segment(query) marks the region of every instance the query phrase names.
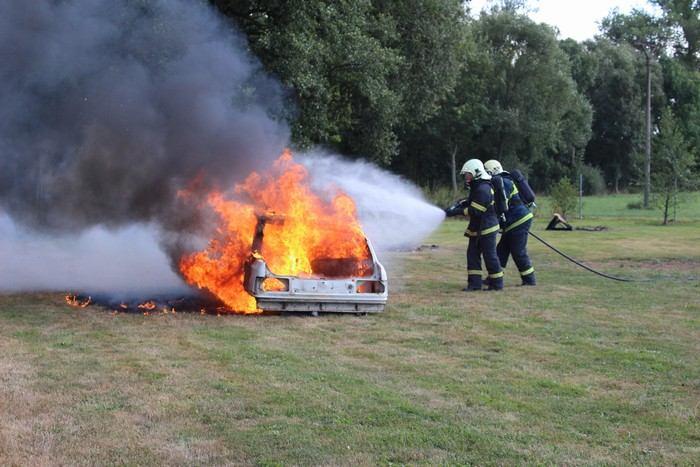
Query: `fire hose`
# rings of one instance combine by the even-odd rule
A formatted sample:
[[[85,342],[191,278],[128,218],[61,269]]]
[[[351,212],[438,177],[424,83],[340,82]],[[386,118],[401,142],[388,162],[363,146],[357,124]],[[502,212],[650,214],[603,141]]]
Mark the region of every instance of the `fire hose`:
[[[605,278],[617,281],[624,282],[643,282],[650,281],[650,279],[638,279],[624,278],[611,275],[598,271],[569,256],[552,245],[547,242],[536,234],[530,231],[528,233],[549,248],[573,263],[593,273]]]

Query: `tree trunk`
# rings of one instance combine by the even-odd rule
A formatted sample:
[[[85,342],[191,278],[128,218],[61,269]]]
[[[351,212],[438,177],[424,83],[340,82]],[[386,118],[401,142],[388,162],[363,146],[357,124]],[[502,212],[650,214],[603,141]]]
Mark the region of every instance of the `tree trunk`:
[[[648,210],[649,207],[649,202],[651,182],[650,180],[651,158],[651,80],[650,65],[651,58],[648,52],[645,51],[646,59],[647,88],[646,111],[646,133],[645,156],[645,177],[644,192],[643,207]]]
[[[674,176],[673,200],[673,215],[672,220],[675,224],[676,220],[677,210],[677,205],[678,199],[677,201],[678,191],[678,180],[677,176]]]
[[[451,178],[452,184],[453,196],[456,196],[458,192],[457,177],[456,155],[457,149],[457,145],[455,145],[451,154]]]
[[[671,191],[670,189],[666,191],[665,197],[664,208],[664,212],[663,225],[667,225],[668,223],[669,211],[671,196]]]
[[[571,158],[571,165],[572,167],[576,167],[576,149],[574,145],[571,145],[571,152],[570,150]]]

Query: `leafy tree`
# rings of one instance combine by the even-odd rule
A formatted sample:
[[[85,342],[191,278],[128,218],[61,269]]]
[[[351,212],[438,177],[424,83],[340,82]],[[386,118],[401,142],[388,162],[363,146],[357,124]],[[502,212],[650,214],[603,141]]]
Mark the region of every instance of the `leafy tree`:
[[[400,107],[400,96],[390,85],[391,78],[398,72],[402,59],[398,52],[385,45],[397,37],[395,20],[378,13],[370,0],[309,1],[305,0],[280,1],[276,0],[211,0],[222,12],[232,17],[247,35],[253,52],[259,57],[267,69],[277,75],[293,92],[291,99],[295,101],[299,113],[292,118],[293,140],[301,147],[317,144],[328,145],[340,151],[367,156],[379,162],[387,162],[397,153],[397,140],[394,130]]]
[[[679,190],[689,189],[696,186],[692,170],[694,159],[683,136],[683,134],[670,109],[666,109],[662,116],[659,131],[654,140],[655,147],[654,158],[654,173],[653,184],[654,190],[659,196],[660,203],[663,209],[663,223],[665,226],[668,222],[672,203],[677,197]]]
[[[453,181],[453,189],[457,188],[455,173],[466,157],[467,148],[474,147],[474,139],[479,130],[483,115],[486,111],[486,104],[483,98],[486,91],[485,80],[474,76],[470,76],[468,70],[481,69],[488,57],[478,48],[470,27],[462,27],[458,52],[460,66],[457,82],[442,99],[436,113],[417,130],[404,133],[402,148],[402,156],[394,161],[393,168],[415,180],[419,179],[441,183]],[[469,77],[468,83],[464,82]]]
[[[650,0],[660,7],[664,13],[666,23],[681,34],[675,34],[673,44],[677,55],[689,69],[696,70],[700,69],[700,2],[697,0]]]
[[[572,147],[584,148],[590,134],[591,109],[580,95],[571,77],[570,63],[566,54],[560,49],[555,32],[550,26],[536,23],[524,15],[508,10],[493,9],[491,13],[481,15],[474,25],[474,32],[480,51],[478,68],[467,66],[461,86],[478,91],[484,106],[474,141],[477,154],[484,159],[495,158],[510,166],[532,166],[531,180],[536,189],[541,189],[548,185],[547,180],[557,177],[563,163],[567,165]]]
[[[690,149],[700,164],[700,71],[690,69],[677,60],[666,58],[661,61],[664,79],[664,90],[668,98],[668,103]]]
[[[598,72],[599,63],[598,58],[592,53],[591,49],[594,43],[590,41],[580,43],[570,38],[560,41],[560,47],[567,55],[571,64],[571,74],[580,92],[585,93],[589,91],[594,85]]]
[[[593,115],[593,111],[589,101],[583,94],[577,93],[571,97],[572,100],[567,111],[564,115],[561,122],[561,141],[559,145],[559,154],[570,154],[569,163],[571,168],[575,168],[582,161],[577,155],[577,150],[585,148],[592,135],[591,126]]]
[[[462,162],[471,157],[486,159],[497,158],[509,167],[530,168],[531,181],[537,190],[548,186],[548,181],[569,174],[571,152],[585,147],[590,135],[591,107],[578,91],[571,77],[568,58],[560,49],[554,31],[548,26],[536,23],[514,10],[495,8],[467,25],[459,48],[462,66],[456,85],[443,101],[438,112],[415,132],[402,139],[415,156],[395,161],[394,168],[410,176],[446,182]]]
[[[588,76],[576,80],[587,87],[582,90],[587,96],[594,110],[592,125],[592,137],[585,150],[584,160],[602,169],[606,179],[616,192],[621,184],[628,184],[635,176],[633,171],[635,154],[639,135],[638,128],[642,127],[641,98],[640,90],[635,78],[636,58],[629,46],[616,46],[603,38],[594,42],[588,42],[585,47],[585,60],[591,63],[588,68],[595,71],[592,79]]]
[[[643,137],[640,131],[644,124],[642,105],[646,80],[643,58],[627,43],[616,44],[603,37],[580,43],[571,40],[562,41],[562,47],[569,55],[572,65],[572,75],[580,92],[586,95],[593,108],[592,137],[585,150],[584,161],[601,169],[608,184],[615,192],[635,181],[639,175],[639,166],[642,162],[638,155],[638,149],[643,143]],[[665,105],[662,71],[657,62],[651,65],[652,83],[652,121],[657,123],[661,108]]]
[[[646,137],[645,142],[644,193],[643,204],[646,209],[649,205],[649,198],[651,186],[650,171],[651,163],[651,65],[653,60],[657,59],[662,53],[668,37],[668,33],[662,21],[640,10],[634,10],[628,15],[624,15],[614,12],[604,19],[601,26],[606,36],[617,43],[627,43],[644,54],[646,67]]]
[[[457,50],[465,16],[464,2],[460,0],[429,0],[411,3],[394,0],[209,0],[234,20],[248,37],[251,48],[268,70],[276,74],[291,89],[290,98],[298,112],[290,116],[293,140],[301,147],[320,144],[344,153],[364,156],[387,165],[400,152],[399,141],[415,131],[436,112],[441,101],[453,86],[459,64]]]
[[[398,71],[392,78],[392,87],[402,98],[401,117],[401,125],[406,132],[414,130],[437,112],[441,102],[454,87],[460,66],[459,52],[466,19],[463,0],[426,0],[418,2],[408,2],[401,0],[374,0],[374,5],[378,13],[392,19],[396,26],[396,32],[385,45],[398,52],[402,58]]]
[[[457,127],[448,133],[437,129],[443,125],[451,125],[448,121],[439,118],[455,88],[456,80],[463,65],[463,58],[469,41],[464,4],[462,0],[431,0],[420,2],[406,2],[398,0],[375,1],[379,10],[392,17],[397,23],[397,37],[391,46],[398,50],[404,59],[398,73],[393,76],[392,84],[401,97],[401,110],[396,131],[400,143],[398,156],[392,161],[392,168],[417,180],[445,179],[448,172],[454,174],[455,170],[445,158],[445,154],[454,154],[454,140],[462,140]],[[453,189],[456,189],[456,177],[453,176]]]

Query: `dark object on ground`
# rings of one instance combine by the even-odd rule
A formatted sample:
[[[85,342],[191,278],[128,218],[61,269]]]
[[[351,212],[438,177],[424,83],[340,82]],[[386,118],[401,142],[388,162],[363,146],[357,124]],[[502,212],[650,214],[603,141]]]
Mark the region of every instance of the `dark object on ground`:
[[[105,296],[89,296],[84,294],[68,293],[65,298],[67,303],[72,306],[83,308],[93,305],[113,312],[152,315],[184,313],[215,314],[229,313],[232,311],[227,309],[224,304],[214,297],[204,295],[195,295],[180,297],[165,297],[146,299],[118,300]]]
[[[555,213],[553,217],[550,221],[545,230],[553,230],[570,231],[574,230],[581,231],[588,231],[595,232],[608,230],[607,226],[577,226],[575,227],[568,223],[564,217],[557,213]]]
[[[570,231],[575,229],[568,223],[564,217],[555,212],[553,217],[550,221],[545,230],[559,230]]]

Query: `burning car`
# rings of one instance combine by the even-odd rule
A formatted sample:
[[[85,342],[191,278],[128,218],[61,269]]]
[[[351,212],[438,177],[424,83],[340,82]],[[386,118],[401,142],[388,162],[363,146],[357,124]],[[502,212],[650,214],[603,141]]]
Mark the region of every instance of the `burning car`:
[[[317,258],[312,261],[313,274],[295,275],[279,275],[270,270],[261,252],[263,248],[265,227],[269,222],[284,223],[284,218],[280,216],[259,216],[252,248],[252,253],[245,270],[245,287],[247,292],[255,298],[258,309],[265,311],[322,312],[350,312],[357,313],[380,312],[384,310],[388,295],[387,278],[385,269],[379,262],[369,240],[365,237],[366,246],[369,254],[367,258]]]
[[[302,165],[293,161],[291,152],[285,151],[266,173],[252,173],[241,183],[236,185],[231,197],[220,191],[209,192],[205,202],[217,221],[205,249],[184,255],[179,262],[180,272],[188,283],[215,296],[233,313],[258,313],[265,311],[336,312],[381,312],[387,302],[387,276],[359,222],[355,204],[351,197],[333,186],[321,194],[311,188],[307,171]]]

